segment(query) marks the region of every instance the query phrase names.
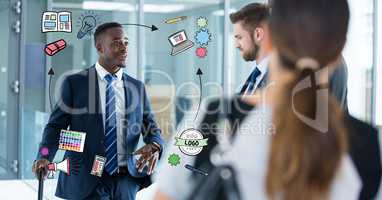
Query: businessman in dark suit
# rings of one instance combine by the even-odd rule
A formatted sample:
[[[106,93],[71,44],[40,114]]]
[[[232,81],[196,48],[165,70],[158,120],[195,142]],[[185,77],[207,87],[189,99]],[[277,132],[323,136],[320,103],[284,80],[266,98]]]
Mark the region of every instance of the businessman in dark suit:
[[[269,15],[269,9],[267,5],[259,3],[250,3],[242,8],[238,11],[230,14],[230,18],[233,26],[235,41],[235,47],[240,50],[242,58],[246,61],[256,61],[256,63],[253,70],[240,90],[239,95],[253,95],[257,89],[265,87],[267,83],[269,55],[271,49],[269,45],[265,42],[269,36],[267,22]]]
[[[162,151],[163,141],[161,137],[161,132],[154,119],[143,83],[129,76],[123,72],[127,55],[128,40],[125,36],[121,25],[117,23],[104,23],[97,28],[94,35],[95,45],[99,55],[99,60],[95,65],[79,73],[66,77],[62,84],[61,98],[56,105],[44,130],[40,148],[47,148],[49,153],[44,155],[40,153],[32,168],[35,173],[46,173],[46,165],[52,161],[58,148],[60,131],[68,129],[75,131],[86,132],[86,139],[83,152],[66,151],[64,156],[70,159],[82,160],[78,175],[73,174],[69,175],[61,172],[58,181],[56,196],[67,199],[117,199],[128,200],[135,199],[136,194],[152,173]],[[106,157],[103,173],[101,177],[95,176],[91,174],[94,159],[96,155]],[[142,148],[136,150],[141,134],[145,143]]]

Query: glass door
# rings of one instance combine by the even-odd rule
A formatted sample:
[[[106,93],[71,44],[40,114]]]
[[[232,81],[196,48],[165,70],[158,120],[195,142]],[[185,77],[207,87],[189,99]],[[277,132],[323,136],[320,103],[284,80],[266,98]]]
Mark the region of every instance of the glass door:
[[[19,84],[18,76],[19,62],[19,48],[21,25],[20,19],[21,11],[21,1],[7,0],[0,0],[0,18],[2,19],[0,22],[0,26],[4,30],[0,32],[0,113],[0,179],[13,179],[18,177],[18,159],[17,161],[18,149],[17,141],[18,135],[18,106]]]

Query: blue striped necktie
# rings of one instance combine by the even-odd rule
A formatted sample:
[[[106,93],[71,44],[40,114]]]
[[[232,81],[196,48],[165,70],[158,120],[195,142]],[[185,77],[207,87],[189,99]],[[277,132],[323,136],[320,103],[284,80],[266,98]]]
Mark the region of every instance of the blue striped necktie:
[[[111,175],[115,173],[118,169],[117,146],[117,138],[116,115],[116,101],[115,92],[112,83],[117,77],[114,75],[109,74],[104,77],[107,82],[106,91],[106,95],[105,125],[105,143],[104,141],[106,152],[105,150],[106,156],[106,161],[105,168],[106,172]]]

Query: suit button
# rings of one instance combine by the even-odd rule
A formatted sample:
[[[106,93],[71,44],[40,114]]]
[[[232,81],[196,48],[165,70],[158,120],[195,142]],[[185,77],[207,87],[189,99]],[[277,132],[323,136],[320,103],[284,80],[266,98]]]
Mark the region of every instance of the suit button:
[[[100,144],[104,144],[104,141],[102,140],[101,139]]]

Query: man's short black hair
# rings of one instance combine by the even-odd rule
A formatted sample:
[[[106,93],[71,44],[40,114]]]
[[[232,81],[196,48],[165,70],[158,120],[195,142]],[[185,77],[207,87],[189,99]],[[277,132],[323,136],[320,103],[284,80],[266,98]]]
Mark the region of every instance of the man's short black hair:
[[[253,32],[257,27],[261,25],[261,23],[267,21],[270,16],[270,10],[268,5],[267,4],[257,3],[250,3],[242,8],[238,11],[230,14],[230,19],[233,24],[237,23],[238,22],[242,22],[243,24],[244,29],[245,29],[250,32]]]
[[[94,33],[94,40],[95,44],[96,44],[100,37],[100,35],[101,35],[107,30],[111,28],[119,27],[122,28],[122,25],[120,23],[114,22],[110,22],[102,24],[101,25],[97,27]]]

